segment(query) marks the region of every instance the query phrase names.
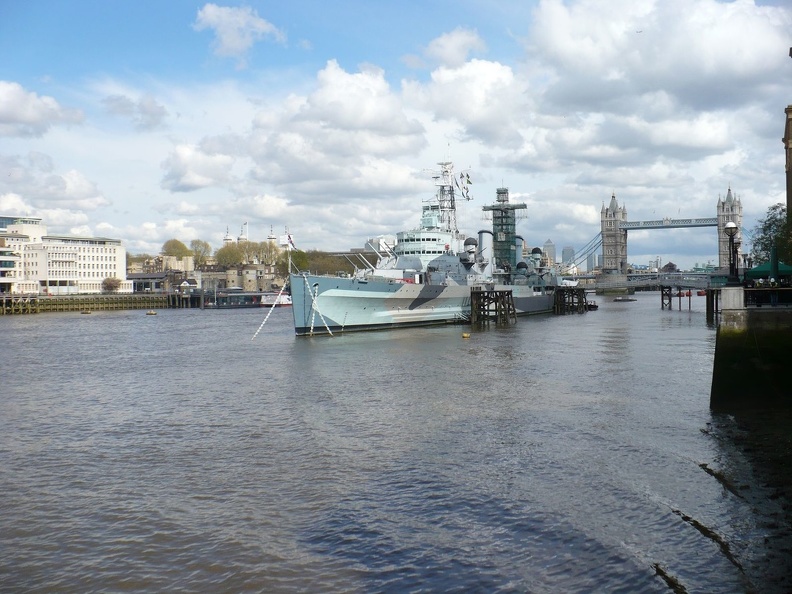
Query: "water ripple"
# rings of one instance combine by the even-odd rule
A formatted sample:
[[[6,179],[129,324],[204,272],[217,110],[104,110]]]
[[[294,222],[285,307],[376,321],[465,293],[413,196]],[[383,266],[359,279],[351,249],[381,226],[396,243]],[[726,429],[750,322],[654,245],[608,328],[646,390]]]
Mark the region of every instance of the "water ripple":
[[[261,322],[261,312],[165,311],[152,320],[137,312],[99,312],[91,316],[60,314],[0,319],[0,329],[14,347],[7,355],[0,412],[5,427],[0,437],[0,591],[347,592],[668,592],[673,586],[687,592],[784,592],[790,582],[769,566],[790,550],[789,523],[771,485],[752,479],[752,465],[724,419],[714,419],[707,409],[714,334],[699,313],[669,312],[639,301],[628,305],[605,303],[591,315],[523,319],[514,327],[475,331],[463,342],[458,327],[300,339],[293,338],[288,311],[276,311],[254,342],[249,339]],[[40,344],[47,344],[47,365],[38,365]]]

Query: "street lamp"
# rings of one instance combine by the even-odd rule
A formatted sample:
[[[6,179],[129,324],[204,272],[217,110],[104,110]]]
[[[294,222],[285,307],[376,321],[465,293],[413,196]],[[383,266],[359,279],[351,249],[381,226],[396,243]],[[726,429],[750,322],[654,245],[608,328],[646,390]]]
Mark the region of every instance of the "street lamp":
[[[739,281],[737,277],[736,266],[736,254],[735,237],[738,231],[737,225],[734,222],[730,221],[725,224],[724,233],[727,235],[729,244],[729,277],[727,283],[730,284],[739,284]]]

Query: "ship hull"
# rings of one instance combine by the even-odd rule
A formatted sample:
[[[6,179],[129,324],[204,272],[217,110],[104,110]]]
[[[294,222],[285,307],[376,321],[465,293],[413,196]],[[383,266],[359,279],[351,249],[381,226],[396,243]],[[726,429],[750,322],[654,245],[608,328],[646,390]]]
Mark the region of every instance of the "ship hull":
[[[310,335],[371,330],[377,330],[467,322],[471,312],[471,287],[467,285],[448,286],[405,283],[396,281],[376,280],[293,274],[291,278],[292,308],[296,335]],[[518,315],[549,313],[553,310],[553,294],[535,294],[530,286],[505,286],[495,285],[493,290],[511,290]]]

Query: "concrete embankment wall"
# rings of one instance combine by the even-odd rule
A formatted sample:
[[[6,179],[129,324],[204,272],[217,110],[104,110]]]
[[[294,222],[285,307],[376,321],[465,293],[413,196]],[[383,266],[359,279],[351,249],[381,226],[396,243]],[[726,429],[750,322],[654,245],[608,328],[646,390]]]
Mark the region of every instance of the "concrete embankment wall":
[[[710,406],[715,411],[732,412],[746,409],[785,408],[792,406],[792,313],[792,309],[759,308],[759,309],[724,310],[717,333]]]

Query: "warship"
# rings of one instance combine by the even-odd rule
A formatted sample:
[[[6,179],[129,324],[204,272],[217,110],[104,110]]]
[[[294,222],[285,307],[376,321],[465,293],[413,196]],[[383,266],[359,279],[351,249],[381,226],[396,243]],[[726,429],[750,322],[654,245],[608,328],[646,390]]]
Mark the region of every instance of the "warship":
[[[470,176],[466,171],[456,175],[452,161],[442,161],[432,175],[437,191],[423,203],[419,225],[415,228],[397,233],[394,246],[381,241],[376,248],[370,242],[368,246],[376,255],[376,264],[360,256],[357,262],[348,257],[355,267],[352,274],[320,275],[304,272],[291,272],[290,283],[295,334],[300,336],[469,322],[471,317],[471,291],[510,291],[517,315],[549,313],[553,311],[555,287],[559,285],[554,269],[541,267],[541,249],[534,248],[528,260],[522,258],[524,239],[516,233],[516,213],[527,205],[510,203],[507,188],[498,188],[496,204],[483,207],[485,214],[492,219],[492,229],[479,231],[477,237],[464,235],[457,227],[457,199],[470,200]]]

